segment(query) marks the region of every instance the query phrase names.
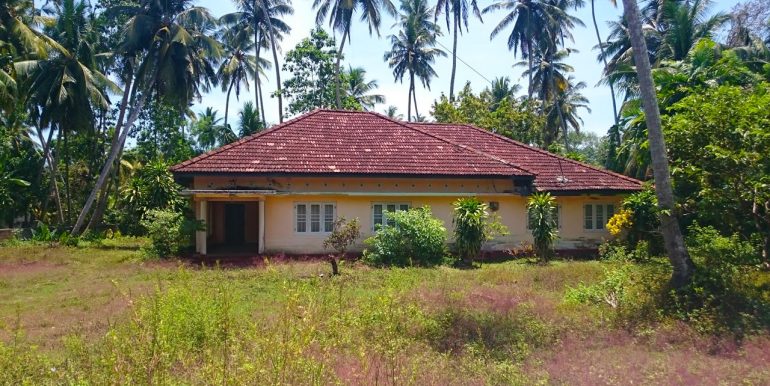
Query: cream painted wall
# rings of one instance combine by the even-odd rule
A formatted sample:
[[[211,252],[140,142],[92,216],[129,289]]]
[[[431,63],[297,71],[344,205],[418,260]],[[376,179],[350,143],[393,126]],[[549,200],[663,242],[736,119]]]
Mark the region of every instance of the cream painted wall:
[[[269,253],[326,253],[322,245],[327,233],[299,233],[295,231],[294,216],[294,204],[299,203],[335,203],[338,215],[347,218],[359,218],[362,226],[362,240],[372,235],[372,221],[371,208],[374,203],[387,202],[408,203],[413,207],[430,206],[434,216],[442,220],[451,239],[452,225],[452,203],[457,197],[393,196],[380,196],[374,197],[338,195],[297,195],[267,196],[265,200],[265,251]],[[617,206],[623,197],[617,196],[581,196],[579,197],[557,197],[557,202],[561,206],[560,223],[560,238],[557,248],[566,249],[594,247],[610,236],[606,231],[583,230],[583,204],[588,203],[611,203]],[[498,213],[504,225],[508,226],[509,234],[488,242],[484,249],[495,250],[516,249],[532,242],[531,234],[526,228],[526,198],[512,195],[482,196],[484,201],[497,201],[499,205]],[[354,250],[364,249],[364,244],[360,241]]]
[[[322,245],[327,233],[297,233],[294,228],[294,205],[299,202],[336,203],[337,215],[361,220],[363,234],[361,241],[372,235],[372,204],[378,202],[408,203],[413,207],[429,205],[434,215],[443,221],[450,237],[452,229],[452,202],[462,196],[476,195],[486,202],[495,201],[499,203],[498,213],[504,225],[508,226],[509,234],[488,242],[484,249],[497,250],[515,249],[531,243],[532,239],[526,227],[526,198],[512,192],[513,184],[510,180],[500,179],[362,178],[321,178],[255,177],[251,178],[195,177],[193,186],[197,189],[223,189],[239,187],[274,189],[279,193],[265,195],[265,252],[298,254],[307,253],[327,253]],[[560,209],[560,238],[556,248],[564,249],[591,248],[610,237],[605,230],[583,230],[583,205],[589,203],[614,204],[617,209],[623,196],[580,195],[576,196],[556,196]],[[257,220],[258,212],[247,209],[246,222],[250,225]],[[216,211],[213,219],[216,224],[224,224]],[[364,243],[360,242],[354,249],[360,250],[364,248]],[[254,233],[253,228],[249,226],[248,234]],[[215,240],[220,233],[214,229]]]

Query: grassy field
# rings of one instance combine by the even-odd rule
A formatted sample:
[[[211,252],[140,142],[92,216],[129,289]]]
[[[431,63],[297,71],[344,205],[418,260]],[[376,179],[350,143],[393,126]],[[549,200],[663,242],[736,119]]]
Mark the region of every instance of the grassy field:
[[[582,305],[564,301],[568,288],[601,281],[610,263],[597,262],[556,262],[544,267],[523,261],[489,264],[469,271],[443,267],[428,269],[374,269],[356,264],[343,265],[340,277],[329,277],[326,262],[258,262],[250,267],[202,267],[183,261],[144,261],[132,242],[86,248],[73,248],[20,245],[0,248],[0,384],[80,383],[85,384],[475,384],[770,384],[770,337],[759,333],[739,341],[729,337],[703,336],[682,322],[646,317],[638,323],[618,322],[618,310],[602,305]]]

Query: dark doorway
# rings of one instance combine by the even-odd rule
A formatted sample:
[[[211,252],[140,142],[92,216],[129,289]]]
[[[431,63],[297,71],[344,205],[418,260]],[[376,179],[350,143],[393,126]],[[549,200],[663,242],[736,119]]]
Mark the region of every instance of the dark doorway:
[[[245,228],[245,208],[244,204],[225,204],[225,242],[229,245],[239,245],[244,244]]]

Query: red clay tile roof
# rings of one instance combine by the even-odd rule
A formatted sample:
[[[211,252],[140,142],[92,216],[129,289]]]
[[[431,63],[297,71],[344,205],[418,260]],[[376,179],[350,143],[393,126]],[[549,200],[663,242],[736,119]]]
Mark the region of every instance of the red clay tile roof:
[[[281,173],[304,174],[347,174],[479,176],[531,176],[532,174],[508,162],[420,129],[375,113],[325,110],[317,110],[285,122],[273,128],[211,151],[172,167],[174,173]]]
[[[543,191],[566,191],[609,190],[632,191],[641,189],[641,181],[549,153],[469,125],[409,123],[396,121],[377,113],[327,110],[316,110],[259,133],[201,155],[172,167],[173,173],[192,174],[200,173],[317,174],[456,176],[512,176],[535,177],[536,189]]]
[[[410,124],[448,139],[477,149],[483,152],[508,161],[537,175],[534,184],[539,191],[606,190],[634,191],[642,189],[642,182],[638,180],[594,166],[559,156],[471,125],[428,123],[412,123]]]

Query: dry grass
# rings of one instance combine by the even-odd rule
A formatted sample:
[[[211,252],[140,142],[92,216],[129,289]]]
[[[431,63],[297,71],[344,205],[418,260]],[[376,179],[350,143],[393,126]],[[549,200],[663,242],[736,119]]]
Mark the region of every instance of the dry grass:
[[[167,383],[404,384],[630,384],[770,384],[770,337],[766,334],[754,335],[740,342],[724,337],[702,336],[683,323],[667,320],[626,328],[609,323],[597,306],[564,304],[565,291],[581,282],[592,283],[602,279],[606,264],[597,262],[556,262],[544,267],[520,261],[485,265],[477,270],[459,270],[443,267],[431,269],[374,269],[357,264],[342,265],[342,275],[330,279],[326,262],[259,261],[254,268],[207,269],[184,261],[145,262],[131,245],[107,248],[53,248],[23,245],[0,247],[0,342],[0,368],[22,356],[30,364],[0,376],[0,382],[71,383],[77,380],[163,384]],[[173,334],[188,329],[208,332],[195,338]],[[164,336],[160,351],[147,348],[159,336]],[[62,368],[54,375],[39,369]],[[38,346],[40,351],[28,351],[28,346]]]

